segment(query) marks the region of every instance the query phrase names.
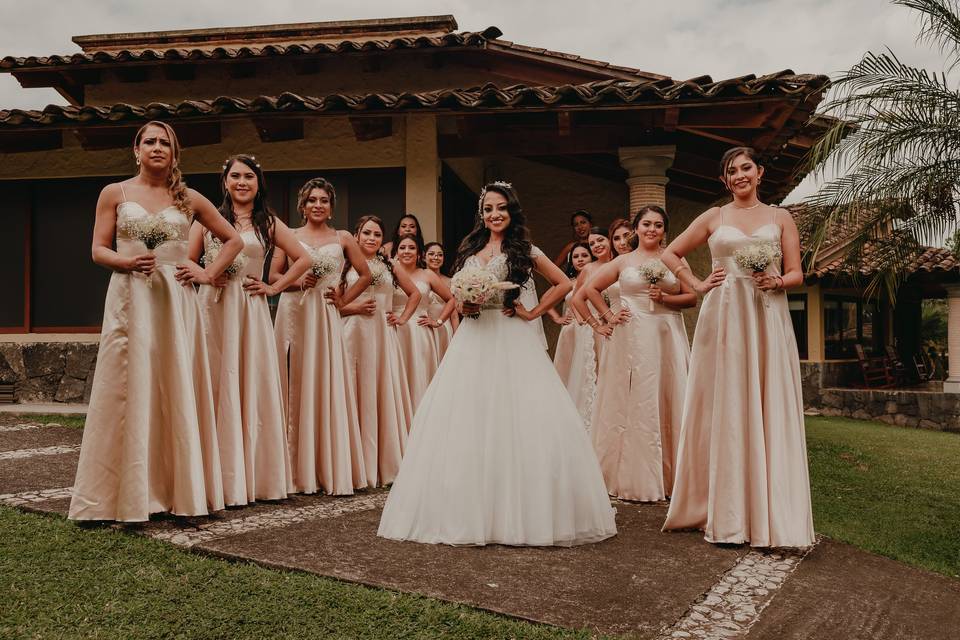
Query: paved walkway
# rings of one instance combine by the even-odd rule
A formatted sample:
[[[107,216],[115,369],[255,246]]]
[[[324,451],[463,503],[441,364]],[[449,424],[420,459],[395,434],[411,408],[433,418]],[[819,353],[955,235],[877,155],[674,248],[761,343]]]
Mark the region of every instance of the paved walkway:
[[[303,570],[348,581],[450,600],[517,617],[562,626],[660,640],[669,638],[832,639],[956,638],[960,622],[960,581],[932,574],[825,539],[807,554],[762,551],[706,544],[697,533],[660,533],[666,505],[616,503],[619,535],[603,543],[573,548],[450,547],[388,541],[375,536],[386,490],[374,490],[349,497],[305,496],[224,511],[204,518],[157,517],[144,525],[116,527],[195,551],[256,562],[268,566]],[[0,415],[0,504],[65,516],[77,460],[81,431],[66,426],[33,424],[24,418]]]
[[[0,414],[9,414],[29,416],[30,415],[40,415],[44,414],[51,415],[85,416],[87,411],[87,404],[55,403],[14,403],[12,404],[0,404]]]

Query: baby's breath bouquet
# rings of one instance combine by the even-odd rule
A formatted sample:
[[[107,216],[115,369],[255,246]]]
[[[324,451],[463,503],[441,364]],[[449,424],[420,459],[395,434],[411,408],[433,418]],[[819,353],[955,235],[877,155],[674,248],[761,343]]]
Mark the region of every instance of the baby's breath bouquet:
[[[208,266],[216,261],[219,254],[223,247],[222,241],[217,238],[212,238],[205,250],[202,260],[203,266]],[[241,251],[234,260],[223,272],[226,276],[231,277],[241,272],[247,261],[247,256]],[[218,287],[215,294],[214,303],[219,302],[222,293],[222,289]]]
[[[306,248],[312,260],[312,265],[310,271],[321,282],[336,273],[339,267],[338,261],[330,254],[315,248]],[[310,290],[305,290],[301,295],[300,302],[301,306]]]
[[[165,242],[177,239],[178,235],[178,228],[160,215],[151,215],[136,217],[121,215],[118,220],[118,230],[132,239],[141,241],[145,246],[148,253],[153,254],[154,250]],[[147,276],[147,286],[152,288],[152,274]]]
[[[734,252],[734,260],[738,268],[745,272],[760,273],[765,271],[772,264],[781,260],[782,252],[779,244],[772,242],[755,242],[740,248]],[[764,306],[769,306],[769,302],[767,292],[763,292],[762,299]]]
[[[368,261],[368,264],[372,278],[369,286],[375,287],[383,283],[388,276],[388,267],[383,261],[377,258]]]
[[[638,267],[639,274],[651,285],[655,285],[667,276],[667,269],[660,259],[653,258],[642,262]],[[654,299],[649,299],[649,310],[654,312],[655,306]]]
[[[451,280],[451,293],[461,304],[466,303],[476,305],[483,305],[494,292],[518,288],[516,283],[497,281],[496,277],[489,271],[483,268],[474,266],[468,266],[455,273]],[[465,314],[466,317],[479,318],[479,313]]]

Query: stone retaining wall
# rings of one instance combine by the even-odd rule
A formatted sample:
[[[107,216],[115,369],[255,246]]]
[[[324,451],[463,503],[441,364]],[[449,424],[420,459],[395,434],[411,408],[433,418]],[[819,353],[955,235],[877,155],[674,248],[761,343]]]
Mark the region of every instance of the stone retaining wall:
[[[15,399],[17,403],[47,403],[52,402],[85,403],[89,401],[98,349],[98,342],[36,342],[32,343],[0,342],[0,383],[15,384]]]

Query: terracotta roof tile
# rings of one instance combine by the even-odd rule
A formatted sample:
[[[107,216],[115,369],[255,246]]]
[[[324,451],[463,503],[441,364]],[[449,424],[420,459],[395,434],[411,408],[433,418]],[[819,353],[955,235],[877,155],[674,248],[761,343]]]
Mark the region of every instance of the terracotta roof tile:
[[[173,104],[159,102],[143,105],[120,103],[110,106],[72,106],[50,105],[42,110],[0,110],[0,130],[70,124],[106,124],[127,120],[135,122],[153,118],[181,118],[213,116],[224,114],[276,112],[309,112],[339,114],[353,114],[409,110],[456,111],[497,110],[554,107],[577,108],[703,100],[771,94],[802,97],[823,89],[828,82],[827,76],[799,75],[787,71],[758,78],[746,77],[710,83],[606,80],[576,85],[546,86],[515,85],[508,87],[499,87],[491,83],[478,87],[463,89],[446,89],[415,93],[332,94],[320,97],[301,96],[291,93],[247,99],[227,96],[209,100],[189,100]]]

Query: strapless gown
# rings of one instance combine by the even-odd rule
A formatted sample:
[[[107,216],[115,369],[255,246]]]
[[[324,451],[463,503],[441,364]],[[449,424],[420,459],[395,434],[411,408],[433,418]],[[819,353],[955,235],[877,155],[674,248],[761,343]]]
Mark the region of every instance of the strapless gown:
[[[182,286],[175,280],[176,264],[188,261],[187,240],[192,219],[172,206],[151,214],[136,202],[126,201],[117,206],[118,221],[160,215],[177,229],[178,239],[161,244],[155,251],[158,266],[149,281],[140,273],[112,273],[107,291],[97,363],[68,517],[77,520],[145,521],[156,511],[188,516],[204,515],[224,507],[213,400],[201,314],[194,288]],[[147,252],[143,243],[126,235],[119,223],[115,241],[119,255],[132,256]]]
[[[419,325],[416,320],[422,315],[429,314],[431,288],[427,282],[414,281],[421,295],[417,309],[406,324],[396,327],[396,331],[400,346],[412,405],[415,412],[423,395],[437,369],[440,359],[433,329]],[[402,289],[394,288],[392,306],[393,313],[398,316],[403,313],[408,297]]]
[[[252,297],[242,289],[245,276],[263,277],[265,251],[253,230],[242,232],[246,261],[241,272],[231,276],[218,297],[216,287],[200,286],[199,297],[204,322],[215,405],[225,501],[227,505],[242,505],[259,499],[271,500],[284,498],[294,490],[286,438],[286,427],[276,345],[267,299],[262,296]]]
[[[733,257],[736,250],[755,241],[780,242],[781,229],[774,221],[747,235],[735,227],[721,224],[708,240],[711,256],[727,270],[727,281],[704,296],[693,342],[674,490],[664,529],[704,529],[706,541],[719,543],[745,543],[759,547],[801,547],[813,544],[814,536],[804,428],[799,359],[785,292],[760,293],[750,275],[739,270]],[[772,265],[767,271],[780,274],[780,265]]]
[[[415,415],[403,463],[384,508],[377,535],[397,540],[468,545],[500,544],[515,545],[575,545],[599,541],[616,534],[615,512],[609,501],[598,464],[579,415],[530,322],[501,314],[502,300],[494,298],[476,319],[465,317]],[[491,270],[499,281],[506,277],[506,258],[501,254],[483,266],[474,255],[466,263]]]

